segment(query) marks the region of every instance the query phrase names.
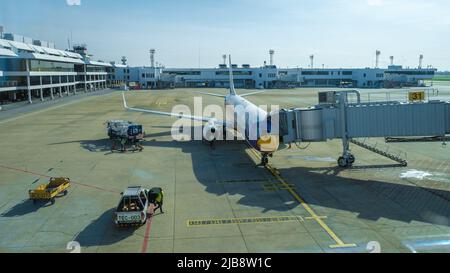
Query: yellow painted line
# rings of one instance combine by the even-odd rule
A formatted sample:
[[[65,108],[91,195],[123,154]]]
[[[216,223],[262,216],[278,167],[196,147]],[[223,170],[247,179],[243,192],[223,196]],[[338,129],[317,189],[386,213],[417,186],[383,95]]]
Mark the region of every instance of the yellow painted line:
[[[330,248],[336,248],[355,247],[358,245],[354,244],[348,244],[344,243],[328,225],[323,221],[322,217],[318,216],[315,212],[300,196],[294,189],[290,188],[288,183],[280,176],[280,172],[272,167],[270,164],[266,165],[266,169],[270,171],[273,176],[279,180],[281,184],[285,185],[290,194],[296,199],[311,216],[325,231],[337,244],[330,245]],[[260,159],[260,155],[251,148],[250,151],[256,158]]]
[[[246,224],[260,224],[269,223],[292,222],[302,222],[305,220],[300,216],[275,216],[271,217],[255,217],[239,218],[217,219],[193,220],[187,220],[187,227],[195,227],[211,225],[223,225]]]

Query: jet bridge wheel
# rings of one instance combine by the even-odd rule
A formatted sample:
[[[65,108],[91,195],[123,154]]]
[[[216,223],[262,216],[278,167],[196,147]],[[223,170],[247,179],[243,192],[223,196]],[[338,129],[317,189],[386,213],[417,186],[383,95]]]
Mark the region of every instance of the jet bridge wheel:
[[[344,168],[345,168],[349,165],[348,164],[347,160],[343,157],[339,157],[338,161],[337,162],[339,166],[339,167]]]
[[[351,165],[355,162],[355,158],[354,155],[350,154],[349,154],[347,158],[343,157],[344,156],[339,157],[339,158],[337,162],[339,166],[339,167],[343,168],[347,168],[353,166]]]
[[[353,164],[355,161],[355,156],[351,154],[348,156],[348,162],[349,164]]]

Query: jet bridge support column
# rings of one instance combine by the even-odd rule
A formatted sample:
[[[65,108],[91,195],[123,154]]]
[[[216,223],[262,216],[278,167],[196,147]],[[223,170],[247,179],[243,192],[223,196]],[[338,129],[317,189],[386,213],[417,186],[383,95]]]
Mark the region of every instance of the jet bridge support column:
[[[346,114],[347,98],[347,94],[343,92],[338,93],[339,103],[339,108],[341,123],[341,132],[342,138],[343,152],[342,156],[338,158],[338,165],[341,167],[345,168],[351,166],[355,161],[355,157],[350,152],[349,146],[350,140],[348,137],[347,126],[346,121],[347,119]],[[360,100],[359,93],[357,93],[358,95],[358,101]]]

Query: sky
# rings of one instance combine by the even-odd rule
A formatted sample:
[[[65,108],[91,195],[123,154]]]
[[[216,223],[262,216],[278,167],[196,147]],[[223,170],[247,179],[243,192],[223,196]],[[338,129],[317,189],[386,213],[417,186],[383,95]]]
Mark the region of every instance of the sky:
[[[243,0],[31,0],[0,0],[0,23],[6,31],[37,39],[55,42],[57,48],[65,50],[68,46],[68,38],[72,37],[73,43],[87,43],[89,51],[96,60],[120,62],[121,56],[127,56],[129,65],[136,66],[150,65],[149,48],[156,48],[156,61],[168,67],[213,67],[221,63],[223,54],[232,54],[233,63],[260,66],[269,59],[268,49],[275,49],[275,64],[280,67],[309,67],[309,55],[315,55],[315,67],[374,67],[376,49],[381,51],[380,66],[385,67],[390,63],[389,56],[394,56],[396,64],[417,68],[420,54],[424,54],[424,66],[431,65],[441,70],[450,70],[450,1],[445,0]]]

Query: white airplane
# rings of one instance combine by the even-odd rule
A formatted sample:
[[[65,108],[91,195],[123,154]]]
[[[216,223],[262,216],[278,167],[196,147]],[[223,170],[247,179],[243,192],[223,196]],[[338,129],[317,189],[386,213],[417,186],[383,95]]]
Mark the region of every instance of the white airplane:
[[[255,105],[244,98],[246,96],[253,95],[264,91],[253,92],[242,95],[237,95],[234,86],[233,72],[231,65],[231,56],[229,56],[230,89],[228,95],[223,95],[200,92],[202,94],[224,98],[225,106],[232,106],[234,113],[228,113],[227,120],[218,120],[218,119],[211,117],[184,115],[177,113],[165,112],[129,107],[127,103],[123,92],[123,104],[125,109],[138,112],[175,117],[182,119],[188,119],[196,121],[200,121],[208,123],[204,126],[203,133],[204,138],[212,143],[215,140],[220,127],[236,130],[252,147],[261,153],[261,163],[265,166],[268,162],[268,158],[272,156],[278,149],[280,144],[279,139],[279,135],[271,133],[272,125],[272,117],[273,113],[268,113]],[[260,132],[260,125],[265,123],[267,124],[267,132],[263,133]],[[226,121],[231,120],[236,121],[231,123]]]

